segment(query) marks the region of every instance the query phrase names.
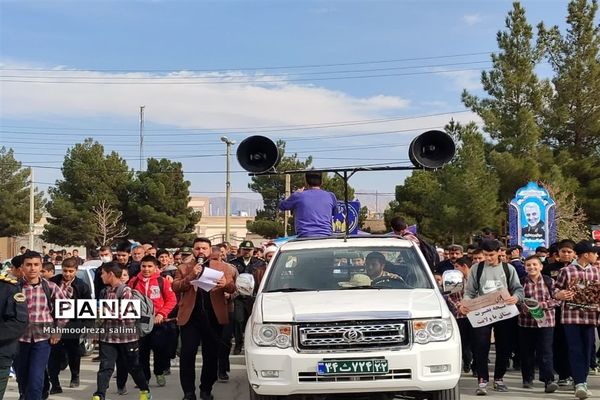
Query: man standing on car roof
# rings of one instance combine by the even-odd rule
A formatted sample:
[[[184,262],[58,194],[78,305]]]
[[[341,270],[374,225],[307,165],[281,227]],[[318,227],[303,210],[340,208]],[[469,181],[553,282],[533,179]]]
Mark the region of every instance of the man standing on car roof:
[[[337,200],[334,194],[321,188],[323,178],[321,172],[306,172],[305,177],[307,187],[298,189],[288,198],[280,202],[279,209],[284,211],[289,210],[293,211],[295,226],[295,230],[298,237],[308,237],[331,236],[333,232],[332,218],[337,213]]]

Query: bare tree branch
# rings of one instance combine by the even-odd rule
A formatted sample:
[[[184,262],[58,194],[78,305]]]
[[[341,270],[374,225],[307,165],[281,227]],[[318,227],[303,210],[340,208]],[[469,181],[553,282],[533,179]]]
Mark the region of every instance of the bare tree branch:
[[[554,200],[556,204],[556,212],[555,216],[556,220],[558,239],[571,239],[577,242],[583,240],[588,239],[589,235],[587,223],[587,216],[584,211],[579,205],[577,199],[573,193],[561,190],[558,186],[546,183],[542,184],[548,191],[550,195]]]
[[[115,210],[103,200],[93,209],[96,234],[96,243],[100,246],[109,245],[116,239],[127,235],[127,228],[121,221],[123,213],[121,211]]]

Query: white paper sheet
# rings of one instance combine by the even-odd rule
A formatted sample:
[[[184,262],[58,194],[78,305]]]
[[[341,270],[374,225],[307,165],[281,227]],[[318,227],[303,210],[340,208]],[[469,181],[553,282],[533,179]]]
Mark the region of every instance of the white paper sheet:
[[[199,279],[195,279],[190,282],[196,290],[199,288],[203,290],[208,292],[213,289],[216,285],[216,281],[220,279],[224,276],[224,272],[209,268],[204,268],[202,274]]]
[[[503,320],[511,318],[519,314],[519,311],[516,305],[499,304],[495,304],[472,311],[467,314],[467,317],[474,328],[484,326]]]

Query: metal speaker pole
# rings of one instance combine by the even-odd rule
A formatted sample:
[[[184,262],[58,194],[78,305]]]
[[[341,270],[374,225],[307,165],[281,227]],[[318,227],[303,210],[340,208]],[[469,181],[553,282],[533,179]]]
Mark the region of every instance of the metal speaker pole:
[[[252,173],[261,173],[266,172],[274,168],[279,163],[279,150],[274,142],[270,139],[266,137],[257,135],[244,139],[238,146],[236,154],[238,161],[243,169]]]
[[[441,167],[452,160],[456,151],[456,147],[453,138],[445,132],[437,130],[430,130],[416,137],[411,143],[409,149],[409,157],[411,161],[417,168],[432,169],[437,169]]]

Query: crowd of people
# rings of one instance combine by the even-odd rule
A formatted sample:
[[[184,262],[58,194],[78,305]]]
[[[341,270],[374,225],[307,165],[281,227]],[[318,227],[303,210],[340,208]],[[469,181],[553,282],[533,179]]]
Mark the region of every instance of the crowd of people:
[[[212,388],[217,380],[229,381],[229,355],[242,353],[245,325],[252,310],[253,296],[236,292],[234,282],[239,274],[248,273],[253,275],[257,289],[268,263],[277,248],[271,242],[257,248],[250,240],[243,241],[239,247],[224,243],[213,246],[208,238],[196,238],[190,247],[183,247],[173,252],[146,244],[124,241],[115,247],[105,246],[89,252],[88,261],[95,260],[100,266],[96,268],[92,287],[77,276],[78,269],[85,262],[73,256],[62,259],[62,251],[53,251],[43,254],[25,249],[11,260],[11,267],[7,274],[0,276],[0,308],[5,325],[0,334],[0,399],[4,394],[10,369],[15,371],[21,400],[47,399],[52,394],[64,393],[58,375],[68,367],[70,371],[69,388],[79,387],[80,364],[84,351],[80,327],[91,327],[86,319],[58,319],[53,309],[56,299],[133,299],[136,292],[152,301],[154,314],[152,331],[142,336],[134,319],[107,319],[101,324],[100,334],[92,337],[98,341],[99,355],[92,360],[99,361],[96,390],[92,396],[93,400],[105,399],[110,380],[116,368],[117,394],[128,394],[127,382],[129,374],[140,392],[140,400],[152,399],[149,387],[153,372],[157,386],[166,386],[172,362],[179,362],[180,371],[179,382],[186,400],[196,399],[195,361],[200,347],[203,364],[200,379],[200,399],[213,399]],[[201,276],[206,267],[224,273],[211,291],[198,290],[190,283]],[[57,334],[51,328],[62,328]]]
[[[51,250],[42,254],[22,248],[20,254],[12,259],[9,275],[0,275],[0,311],[3,327],[0,331],[0,400],[3,396],[11,367],[16,371],[20,400],[39,400],[63,392],[59,376],[68,365],[70,372],[69,388],[79,387],[80,361],[84,350],[78,328],[89,328],[88,321],[76,318],[61,319],[54,310],[55,300],[114,300],[147,299],[152,305],[152,328],[142,334],[135,319],[105,319],[97,336],[99,346],[97,386],[91,400],[104,400],[115,369],[118,395],[126,394],[129,374],[140,392],[140,400],[152,399],[149,383],[153,372],[157,386],[165,386],[172,367],[179,357],[179,383],[184,395],[183,400],[196,400],[196,358],[200,348],[202,359],[199,396],[201,400],[213,399],[212,390],[215,382],[228,380],[230,354],[240,354],[244,346],[244,329],[253,307],[254,295],[277,248],[272,242],[258,248],[246,239],[237,247],[225,242],[214,246],[208,238],[197,237],[190,246],[172,252],[147,243],[123,241],[115,247],[105,246],[88,251],[88,259],[98,261],[90,286],[76,275],[84,260],[75,252]],[[442,285],[444,271],[459,270],[465,279],[462,290],[446,295],[447,303],[457,322],[461,334],[463,371],[478,378],[477,395],[486,395],[489,381],[488,361],[491,343],[495,344],[494,391],[509,391],[503,379],[512,358],[513,367],[521,370],[524,388],[533,388],[536,365],[546,393],[552,393],[560,387],[573,387],[575,396],[583,400],[591,395],[587,383],[588,374],[599,372],[594,340],[599,324],[599,290],[582,301],[581,294],[588,288],[600,286],[599,248],[590,242],[565,239],[547,248],[539,247],[535,254],[523,257],[521,246],[504,247],[488,233],[479,243],[465,248],[455,243],[437,252],[426,241],[412,232],[400,216],[391,220],[393,233],[419,246],[437,281]],[[296,228],[300,237],[331,236],[331,219],[336,210],[336,196],[321,189],[322,174],[306,173],[307,188],[296,192],[280,204],[281,210],[294,210]],[[508,293],[502,298],[504,305],[518,305],[519,315],[474,328],[468,318],[474,300],[493,292]],[[235,283],[240,274],[251,274],[254,280],[254,293],[238,293]],[[220,275],[210,290],[197,289],[196,283],[209,268]],[[379,265],[379,275],[388,273],[385,260],[367,260],[368,264]],[[340,261],[363,266],[366,261],[360,258]],[[534,315],[526,301],[536,301],[538,315]]]
[[[512,358],[514,368],[521,371],[523,388],[532,389],[534,385],[536,366],[545,392],[552,393],[560,387],[574,388],[576,398],[583,399],[592,396],[587,384],[588,375],[600,373],[595,343],[596,329],[600,333],[598,302],[600,275],[600,248],[590,241],[575,242],[568,239],[562,240],[548,248],[538,247],[535,254],[522,258],[522,248],[517,245],[507,249],[497,240],[485,239],[477,246],[470,246],[465,254],[460,245],[451,245],[440,252],[445,259],[433,271],[441,284],[443,271],[455,269],[463,273],[465,280],[463,290],[446,296],[449,307],[456,319],[461,333],[463,372],[471,372],[478,380],[477,395],[486,395],[489,381],[488,360],[492,335],[496,353],[493,378],[493,389],[502,392],[509,390],[503,379]],[[519,315],[484,326],[472,326],[467,316],[472,310],[468,306],[470,300],[505,288],[510,295],[502,300],[507,305],[518,304]],[[541,312],[536,319],[525,302],[533,299]],[[581,297],[586,292],[590,298]]]

